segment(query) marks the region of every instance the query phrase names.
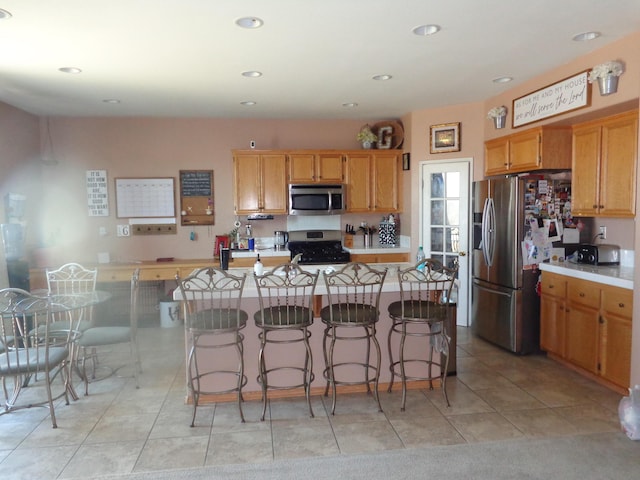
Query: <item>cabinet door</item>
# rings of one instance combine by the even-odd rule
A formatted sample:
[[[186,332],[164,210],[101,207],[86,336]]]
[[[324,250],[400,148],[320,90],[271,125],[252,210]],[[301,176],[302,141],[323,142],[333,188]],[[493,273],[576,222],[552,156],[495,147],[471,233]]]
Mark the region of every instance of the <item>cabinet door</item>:
[[[315,180],[315,155],[311,153],[306,154],[300,153],[294,153],[289,155],[289,177],[290,183],[313,183]]]
[[[267,154],[261,156],[261,189],[262,203],[260,211],[264,213],[283,214],[287,214],[287,183],[286,156],[283,154]]]
[[[540,318],[540,343],[543,350],[553,353],[561,357],[565,357],[565,313],[566,281],[566,277],[545,271],[542,274]]]
[[[235,213],[240,214],[259,212],[260,207],[261,171],[259,154],[243,154],[234,156],[235,207]]]
[[[316,181],[320,183],[329,183],[340,184],[344,183],[343,165],[344,164],[342,155],[338,153],[323,153],[317,155],[316,162]]]
[[[540,347],[545,351],[556,354],[561,357],[565,357],[564,341],[565,343],[565,304],[564,300],[548,295],[542,295],[540,307]]]
[[[508,139],[506,137],[490,140],[485,143],[485,175],[490,176],[508,172],[509,166],[509,144]]]
[[[578,304],[570,303],[566,316],[566,327],[565,356],[567,360],[595,374],[598,370],[599,322],[599,314],[598,310]]]
[[[541,130],[537,129],[532,131],[528,131],[521,134],[516,134],[509,137],[509,169],[514,172],[523,171],[540,168],[541,164]]]
[[[602,288],[602,313],[601,366],[600,373],[606,379],[624,388],[628,388],[630,384],[631,346],[632,325],[633,291],[624,289],[607,286]]]
[[[385,154],[379,153],[373,154],[372,164],[373,196],[372,201],[373,211],[382,212],[399,212],[399,155],[390,153]]]
[[[346,165],[347,195],[347,208],[348,212],[369,212],[371,207],[370,201],[371,197],[371,180],[370,157],[368,154],[349,154],[347,158]]]
[[[590,125],[574,128],[572,146],[572,215],[593,216],[599,212],[599,190],[601,139],[601,128],[597,125]]]
[[[604,122],[602,126],[602,143],[600,181],[600,214],[604,216],[631,217],[635,215],[636,186],[637,143],[638,125],[636,113],[629,115],[620,116]]]
[[[601,352],[601,365],[600,374],[608,380],[624,388],[629,388],[630,384],[631,348],[632,323],[631,319],[608,314],[603,314],[603,343]]]

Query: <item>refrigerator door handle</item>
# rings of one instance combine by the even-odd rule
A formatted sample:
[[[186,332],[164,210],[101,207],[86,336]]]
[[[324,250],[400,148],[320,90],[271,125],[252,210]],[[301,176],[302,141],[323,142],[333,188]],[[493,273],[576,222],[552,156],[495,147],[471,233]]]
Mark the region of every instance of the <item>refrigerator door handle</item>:
[[[486,198],[484,204],[482,218],[482,250],[485,262],[487,266],[492,266],[495,247],[495,210],[493,200],[492,198]]]

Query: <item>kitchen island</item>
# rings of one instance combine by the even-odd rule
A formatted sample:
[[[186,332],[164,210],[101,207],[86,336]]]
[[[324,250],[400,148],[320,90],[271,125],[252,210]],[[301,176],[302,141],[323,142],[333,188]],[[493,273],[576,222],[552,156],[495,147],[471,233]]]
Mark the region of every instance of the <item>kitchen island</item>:
[[[245,372],[249,381],[243,390],[244,399],[261,399],[261,389],[257,380],[258,374],[259,329],[253,320],[253,315],[259,308],[258,294],[251,268],[230,268],[229,272],[238,275],[247,274],[243,298],[242,307],[250,316],[244,331],[244,350]],[[384,391],[391,379],[387,343],[387,337],[391,323],[387,310],[390,303],[399,299],[399,285],[397,277],[398,269],[407,268],[412,264],[403,262],[372,265],[374,268],[387,269],[387,273],[380,298],[380,316],[376,334],[381,346],[380,392]],[[324,326],[318,315],[321,308],[327,304],[327,298],[322,271],[330,268],[339,269],[341,265],[305,265],[301,268],[310,271],[321,271],[314,297],[314,323],[310,328],[311,336],[310,341],[313,357],[313,369],[315,376],[312,386],[312,395],[324,394],[325,382],[321,372],[324,368],[323,349],[322,345]],[[426,350],[420,339],[408,339],[405,348],[407,357],[416,357]],[[336,345],[336,358],[347,359],[357,359],[363,351],[349,344],[349,349],[338,350]],[[201,396],[201,403],[235,400],[235,394]],[[270,398],[298,396],[304,396],[303,389],[297,390],[285,390],[270,392]],[[269,360],[275,364],[284,359],[282,349],[274,349],[268,356]],[[338,389],[343,392],[354,392],[365,391],[366,385],[348,385]],[[290,350],[285,353],[287,358],[298,355],[302,360],[303,348],[293,344]],[[427,381],[408,382],[408,388],[427,388]],[[285,372],[277,384],[294,384],[287,375],[295,375],[290,372]],[[182,301],[181,292],[177,288],[172,295],[175,301]],[[450,328],[455,328],[455,309],[451,316]],[[353,373],[353,379],[359,379],[363,373],[358,370]],[[394,351],[398,349],[398,340],[396,335],[392,344]],[[235,359],[229,358],[229,368],[233,369]],[[455,352],[455,339],[451,340],[451,351]],[[360,348],[365,349],[364,341]]]

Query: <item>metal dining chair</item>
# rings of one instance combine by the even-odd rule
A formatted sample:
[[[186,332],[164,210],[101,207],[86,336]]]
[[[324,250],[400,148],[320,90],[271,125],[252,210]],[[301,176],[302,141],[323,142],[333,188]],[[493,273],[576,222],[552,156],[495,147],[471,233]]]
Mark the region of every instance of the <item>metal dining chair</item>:
[[[73,334],[73,329],[55,332],[50,330],[53,311],[66,309],[66,307],[53,304],[50,296],[35,296],[28,292],[17,288],[0,289],[0,375],[4,397],[4,413],[35,406],[44,406],[48,407],[53,428],[57,428],[54,404],[56,399],[64,397],[66,404],[69,405],[69,373],[68,362]],[[19,394],[27,388],[32,389],[45,388],[46,400],[34,402],[31,398],[23,404],[18,403]],[[59,374],[63,384],[62,392],[54,396],[51,386]]]
[[[139,388],[139,375],[142,371],[138,342],[138,299],[140,270],[138,267],[132,274],[130,284],[130,301],[129,324],[125,326],[117,325],[107,325],[102,322],[97,326],[90,327],[82,331],[75,343],[79,349],[78,359],[79,367],[85,388],[85,396],[88,395],[90,382],[96,379],[96,353],[100,348],[128,344],[129,356],[129,361],[117,367],[111,367],[101,361],[101,365],[108,368],[109,372],[107,376],[113,375],[124,367],[131,366],[133,370],[132,374],[136,388]],[[87,371],[86,365],[88,360],[92,361],[91,376]]]
[[[193,402],[193,411],[191,427],[195,427],[195,419],[202,395],[213,395],[236,392],[241,422],[245,422],[242,406],[242,388],[247,384],[247,378],[244,372],[244,336],[241,332],[246,326],[248,315],[241,307],[242,297],[247,273],[237,277],[224,270],[214,267],[206,267],[197,270],[185,279],[176,278],[182,295],[185,318],[185,327],[188,345],[187,376],[188,386]],[[214,377],[221,379],[230,376],[233,380],[229,386],[220,380],[221,389],[210,387],[204,381]],[[230,347],[236,352],[237,366],[232,368],[231,359],[227,352]]]
[[[254,275],[259,297],[260,308],[254,315],[255,324],[259,329],[260,348],[258,361],[259,373],[258,380],[261,386],[263,405],[261,420],[265,419],[269,390],[278,390],[302,388],[305,394],[310,416],[314,417],[311,401],[310,389],[313,378],[313,358],[309,341],[311,334],[309,328],[313,322],[313,298],[318,278],[319,272],[312,273],[302,270],[299,265],[292,263],[284,263],[261,275]],[[279,345],[287,349],[286,357],[291,360],[286,363],[267,362],[267,350]],[[285,379],[277,380],[287,372],[301,372],[300,382],[283,384]],[[300,342],[304,347],[304,354],[300,355],[292,345]]]
[[[328,298],[328,305],[321,309],[321,318],[325,326],[323,341],[323,348],[325,363],[324,376],[326,380],[325,397],[330,387],[332,392],[332,403],[331,414],[335,414],[337,391],[337,385],[353,385],[366,384],[367,393],[371,393],[371,386],[373,382],[373,393],[380,412],[382,412],[378,391],[381,363],[380,345],[376,337],[376,325],[379,319],[379,304],[381,291],[387,271],[375,269],[364,263],[353,262],[331,273],[323,272]],[[365,341],[365,358],[336,361],[334,353],[337,342],[343,342]],[[353,366],[362,367],[365,375],[361,381],[340,380],[338,373],[343,368],[352,368]],[[371,357],[371,344],[375,347],[375,364]]]
[[[451,294],[457,278],[457,264],[451,268],[446,267],[436,260],[426,259],[416,265],[398,272],[398,280],[400,288],[400,299],[391,303],[388,307],[388,312],[392,322],[388,335],[388,347],[390,363],[391,380],[388,387],[388,392],[392,391],[395,377],[400,377],[402,386],[402,399],[401,410],[405,412],[406,400],[407,380],[417,380],[428,381],[430,389],[433,389],[433,380],[439,380],[446,404],[450,406],[446,388],[446,382],[450,351],[450,337],[448,331],[451,316],[456,306],[450,304]],[[426,356],[405,357],[406,342],[412,338],[427,339],[419,351],[426,352]],[[399,344],[397,348],[398,360],[394,360],[394,350],[392,346],[392,338],[395,333],[400,335]],[[427,367],[425,373],[420,373],[419,366]],[[412,376],[407,373],[407,366],[412,367]]]

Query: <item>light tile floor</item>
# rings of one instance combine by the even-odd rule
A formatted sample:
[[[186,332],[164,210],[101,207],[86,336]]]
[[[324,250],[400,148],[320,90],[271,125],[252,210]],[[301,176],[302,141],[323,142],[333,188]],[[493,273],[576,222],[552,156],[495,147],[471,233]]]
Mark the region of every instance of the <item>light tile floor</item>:
[[[440,390],[414,390],[409,392],[406,412],[400,412],[401,393],[380,391],[384,413],[379,413],[372,398],[364,394],[341,395],[335,417],[328,414],[331,400],[321,396],[313,396],[314,418],[309,418],[304,399],[271,400],[266,422],[259,421],[261,402],[245,402],[246,424],[240,423],[235,402],[199,408],[196,427],[190,428],[191,408],[185,404],[183,329],[146,328],[142,330],[141,345],[144,372],[141,376],[141,388],[136,390],[131,379],[113,377],[91,384],[90,394],[67,406],[61,401],[56,409],[59,429],[52,429],[47,411],[42,408],[32,408],[0,416],[0,472],[4,480],[24,478],[55,479],[88,478],[102,475],[230,463],[267,462],[284,458],[358,453],[426,446],[502,440],[523,437],[543,437],[619,430],[617,411],[619,395],[549,360],[543,355],[516,356],[471,336],[468,329],[458,327],[457,376],[449,377],[448,389],[451,405],[447,408]],[[104,355],[102,362],[107,363],[115,360]]]

